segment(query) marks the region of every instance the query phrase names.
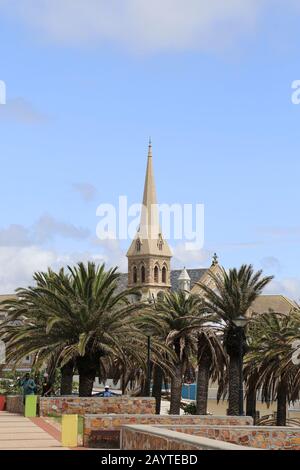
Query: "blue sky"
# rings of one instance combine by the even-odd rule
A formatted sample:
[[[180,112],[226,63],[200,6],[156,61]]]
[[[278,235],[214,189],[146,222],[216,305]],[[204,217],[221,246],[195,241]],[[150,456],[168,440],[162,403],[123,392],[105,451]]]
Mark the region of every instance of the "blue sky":
[[[291,103],[291,82],[300,78],[298,25],[300,17],[300,9],[295,0],[223,0],[207,2],[196,0],[153,1],[131,0],[105,2],[101,0],[39,0],[39,8],[34,0],[0,0],[0,77],[7,85],[7,104],[0,106],[1,219],[0,226],[0,292],[11,292],[16,286],[29,284],[33,270],[93,258],[127,269],[124,254],[127,243],[101,243],[96,240],[96,208],[101,203],[116,203],[119,195],[127,195],[130,203],[141,202],[146,162],[148,135],[152,136],[155,171],[159,203],[205,203],[205,246],[203,252],[188,253],[174,243],[174,267],[209,265],[212,253],[216,250],[226,268],[246,262],[277,276],[269,292],[283,293],[297,299],[300,295],[299,249],[300,223],[298,219],[300,162],[299,155],[300,107]]]

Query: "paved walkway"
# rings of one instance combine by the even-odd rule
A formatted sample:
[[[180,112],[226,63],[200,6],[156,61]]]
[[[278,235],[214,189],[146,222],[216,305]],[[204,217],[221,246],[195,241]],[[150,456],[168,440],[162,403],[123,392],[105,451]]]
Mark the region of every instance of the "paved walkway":
[[[59,438],[59,433],[50,425],[40,418],[29,419],[22,416],[5,412],[0,412],[0,450],[65,450],[67,449],[62,447]]]

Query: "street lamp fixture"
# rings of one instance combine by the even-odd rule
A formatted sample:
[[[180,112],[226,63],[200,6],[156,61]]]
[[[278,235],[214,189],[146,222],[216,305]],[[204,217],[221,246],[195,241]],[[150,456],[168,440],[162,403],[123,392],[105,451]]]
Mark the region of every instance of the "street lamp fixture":
[[[239,328],[245,328],[249,320],[248,319],[248,318],[242,315],[240,315],[240,316],[233,320],[234,325]]]

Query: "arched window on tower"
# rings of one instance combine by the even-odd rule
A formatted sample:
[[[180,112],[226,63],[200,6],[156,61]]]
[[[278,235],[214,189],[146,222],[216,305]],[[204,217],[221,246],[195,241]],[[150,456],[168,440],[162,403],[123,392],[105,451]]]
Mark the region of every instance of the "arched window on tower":
[[[144,283],[145,283],[146,274],[145,270],[145,266],[143,264],[141,267],[141,282]]]
[[[133,268],[133,283],[136,284],[137,282],[137,268],[135,265]]]
[[[164,266],[163,265],[162,272],[162,283],[166,283],[167,281],[167,268]]]
[[[154,268],[154,282],[157,283],[159,282],[159,269],[157,265]]]

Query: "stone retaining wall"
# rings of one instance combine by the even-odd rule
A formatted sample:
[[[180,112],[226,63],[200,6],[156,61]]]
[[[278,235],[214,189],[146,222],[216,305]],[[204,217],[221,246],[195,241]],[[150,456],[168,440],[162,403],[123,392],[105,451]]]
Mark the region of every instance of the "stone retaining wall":
[[[179,426],[162,426],[166,429],[196,436],[202,436],[207,438],[214,439],[245,446],[248,446],[261,449],[276,450],[300,450],[300,428],[286,427],[265,427],[243,426],[186,426],[183,425]]]
[[[203,416],[185,415],[181,416],[159,415],[137,415],[130,415],[126,414],[114,415],[85,415],[84,420],[84,427],[83,442],[85,447],[100,448],[120,448],[120,431],[122,426],[127,425],[158,425],[171,426],[176,425],[180,426],[185,425],[193,426],[198,425],[216,425],[245,426],[254,424],[252,418],[248,417],[232,417],[226,416],[222,417],[214,416]]]
[[[23,396],[21,395],[11,395],[6,397],[6,411],[12,413],[24,414],[24,407]]]
[[[59,416],[62,414],[76,414],[80,415],[91,414],[150,414],[155,413],[155,398],[140,397],[136,398],[127,396],[113,397],[108,398],[100,397],[84,397],[71,396],[67,397],[40,397],[40,416]]]
[[[133,425],[131,426],[123,426],[121,434],[121,449],[128,450],[198,450],[241,451],[258,450],[249,447],[245,447],[214,440],[203,437],[194,436],[156,427],[144,425]]]

